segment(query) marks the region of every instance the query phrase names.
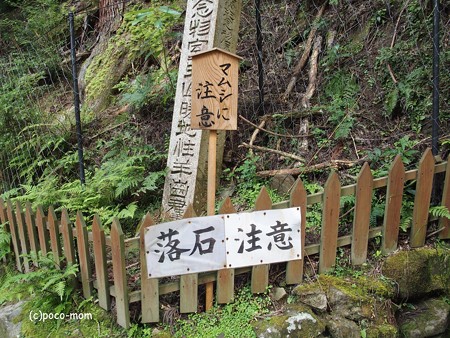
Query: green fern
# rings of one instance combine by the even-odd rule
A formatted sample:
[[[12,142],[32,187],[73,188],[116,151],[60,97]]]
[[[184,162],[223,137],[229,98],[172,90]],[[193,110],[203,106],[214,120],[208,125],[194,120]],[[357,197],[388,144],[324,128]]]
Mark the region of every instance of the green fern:
[[[450,213],[449,209],[445,206],[434,206],[429,209],[429,214],[434,217],[445,218],[450,219]]]
[[[86,166],[86,183],[84,187],[80,185],[78,177],[67,177],[66,172],[76,168],[77,162],[76,153],[72,151],[68,152],[58,160],[52,159],[53,168],[51,172],[41,168],[48,160],[46,152],[50,151],[64,143],[60,138],[56,137],[42,144],[45,149],[32,163],[16,159],[18,166],[31,166],[24,171],[25,182],[19,188],[7,193],[8,197],[21,201],[30,201],[34,208],[39,204],[43,206],[44,210],[52,204],[58,212],[63,206],[72,212],[78,210],[82,211],[88,219],[96,212],[104,224],[109,224],[114,217],[118,217],[120,221],[133,219],[141,209],[146,208],[154,201],[160,200],[161,186],[164,181],[166,155],[158,152],[154,147],[148,145],[127,130],[107,141],[99,142],[97,146],[98,156],[103,159],[100,165],[91,167]],[[31,178],[35,172],[44,172],[40,178]]]
[[[4,258],[7,255],[11,252],[10,245],[11,240],[11,236],[9,232],[7,232],[5,228],[6,224],[5,222],[4,224],[0,224],[0,259]]]
[[[354,206],[356,199],[357,198],[353,195],[349,195],[345,196],[341,196],[340,201],[340,206],[343,207],[350,207]]]
[[[380,225],[380,220],[382,221],[383,216],[384,218],[385,208],[385,203],[383,202],[378,202],[374,204],[372,204],[372,208],[370,218],[370,226],[375,227]]]
[[[71,282],[78,272],[78,265],[69,265],[62,269],[57,268],[54,261],[51,253],[46,256],[40,254],[38,260],[39,268],[33,271],[26,273],[20,273],[16,274],[12,271],[8,271],[1,282],[0,289],[0,305],[7,301],[18,300],[39,293],[43,293],[46,295],[42,299],[43,302],[52,303],[56,304],[69,301],[73,293],[73,288]]]
[[[353,75],[341,71],[334,74],[325,87],[325,94],[330,100],[328,104],[322,107],[330,113],[329,122],[336,127],[335,128],[334,139],[343,139],[347,137],[353,127],[355,119],[354,119],[353,114],[358,108],[357,100],[360,89]]]
[[[413,218],[414,203],[413,200],[408,199],[404,199],[402,203],[401,216],[400,228],[403,232],[407,232],[408,229],[411,225]]]

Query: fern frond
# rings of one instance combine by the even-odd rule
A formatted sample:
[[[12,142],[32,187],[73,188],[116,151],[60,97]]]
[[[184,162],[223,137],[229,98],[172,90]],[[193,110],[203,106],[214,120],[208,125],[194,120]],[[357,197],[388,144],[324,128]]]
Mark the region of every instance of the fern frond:
[[[66,281],[62,280],[55,284],[51,287],[51,290],[59,296],[61,301],[63,300],[66,290]]]
[[[445,218],[450,219],[450,213],[449,209],[445,206],[434,206],[429,209],[429,214],[434,217]]]
[[[340,201],[340,206],[343,207],[348,205],[353,206],[355,204],[356,198],[354,195],[350,195],[346,196],[341,196]]]

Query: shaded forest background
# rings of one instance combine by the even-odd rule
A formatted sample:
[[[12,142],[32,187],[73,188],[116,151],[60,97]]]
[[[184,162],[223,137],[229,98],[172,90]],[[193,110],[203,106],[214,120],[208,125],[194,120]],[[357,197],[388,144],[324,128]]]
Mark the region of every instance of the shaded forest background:
[[[147,211],[158,212],[161,200],[184,21],[185,1],[107,1],[7,0],[0,3],[0,171],[3,196],[47,206],[65,207],[92,215],[97,212],[107,224],[117,215],[130,235],[135,232],[137,222]],[[244,58],[240,66],[239,128],[227,135],[220,196],[231,195],[241,210],[252,204],[262,185],[271,184],[271,195],[275,201],[286,199],[286,193],[273,178],[275,172],[285,168],[291,176],[283,176],[283,181],[290,182],[300,174],[309,193],[320,190],[331,169],[337,170],[343,183],[353,183],[364,161],[369,161],[375,177],[385,175],[393,158],[400,153],[407,169],[415,168],[422,150],[431,144],[433,24],[433,6],[430,0],[388,1],[383,0],[327,1],[295,1],[279,0],[263,1],[260,9],[263,41],[264,101],[261,106],[257,63],[255,5],[253,1],[244,0],[237,54]],[[440,34],[440,156],[446,159],[450,148],[450,71],[450,33],[449,6],[445,2],[441,5]],[[86,168],[86,187],[79,183],[70,56],[70,42],[67,15],[71,10],[75,13],[78,76],[82,98],[82,118]],[[381,203],[372,210],[374,224],[383,209]],[[321,225],[318,212],[308,219],[309,225]],[[412,209],[407,197],[403,212],[407,215]],[[413,200],[414,186],[406,191]]]

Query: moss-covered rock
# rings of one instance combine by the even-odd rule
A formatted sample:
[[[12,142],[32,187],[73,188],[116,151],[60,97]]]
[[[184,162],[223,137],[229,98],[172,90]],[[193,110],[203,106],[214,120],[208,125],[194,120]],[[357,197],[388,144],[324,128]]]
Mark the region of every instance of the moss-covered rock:
[[[366,334],[367,338],[388,338],[397,337],[398,335],[398,330],[396,326],[390,324],[384,323],[386,324],[373,325],[367,328],[366,330]]]
[[[398,286],[398,296],[403,299],[418,299],[432,292],[443,292],[450,296],[450,250],[446,249],[437,249],[421,248],[409,251],[401,251],[387,258],[383,266],[383,274],[388,277],[394,280]]]
[[[378,318],[380,318],[380,322],[384,322],[391,315],[389,307],[384,306],[385,299],[394,294],[394,288],[391,282],[385,279],[379,278],[378,279],[366,277],[345,279],[327,275],[319,275],[316,283],[303,284],[296,287],[293,292],[298,296],[300,302],[312,307],[317,312],[322,312],[326,311],[325,301],[332,312],[337,314],[350,320],[359,320],[372,318],[375,312]]]
[[[73,320],[66,319],[62,320],[31,321],[29,318],[30,311],[38,311],[41,309],[33,308],[33,302],[27,302],[24,306],[20,317],[22,324],[21,333],[23,337],[37,338],[58,337],[121,337],[126,336],[126,331],[115,323],[114,319],[109,313],[98,306],[98,305],[91,302],[86,303],[77,313],[85,319]],[[51,309],[47,310],[43,308],[43,312],[51,313]],[[79,301],[82,302],[81,298]]]
[[[409,309],[406,309],[400,313],[398,321],[401,335],[408,338],[414,338],[431,337],[445,332],[450,323],[450,305],[444,299],[427,299],[415,305],[413,310]]]
[[[353,321],[344,318],[340,316],[334,316],[330,317],[327,321],[326,325],[329,332],[333,338],[361,338],[360,331],[360,327]]]
[[[322,320],[315,315],[308,307],[296,304],[293,304],[288,306],[284,314],[278,316],[274,316],[265,320],[259,320],[252,324],[257,337],[264,338],[298,337],[316,337],[321,335],[325,330],[325,325]]]

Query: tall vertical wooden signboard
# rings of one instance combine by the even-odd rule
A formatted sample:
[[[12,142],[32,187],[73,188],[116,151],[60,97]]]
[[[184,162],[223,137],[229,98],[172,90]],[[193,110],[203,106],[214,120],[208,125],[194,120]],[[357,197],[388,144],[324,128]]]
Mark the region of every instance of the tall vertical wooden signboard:
[[[187,6],[183,40],[172,124],[172,129],[169,148],[168,171],[165,183],[163,199],[163,208],[168,215],[174,218],[181,218],[189,204],[194,204],[194,196],[205,196],[206,185],[197,185],[196,182],[206,182],[206,176],[206,146],[200,147],[201,143],[206,144],[207,139],[202,130],[195,130],[191,128],[192,94],[192,55],[217,47],[234,53],[236,49],[242,0],[187,0]],[[222,158],[223,148],[219,135],[218,158]]]
[[[237,112],[238,78],[239,57],[218,48],[199,53],[193,56],[192,99],[191,124],[191,128],[195,130],[209,130],[208,149],[207,210],[208,215],[215,215],[215,209],[216,174],[217,134],[218,130],[237,130]],[[213,304],[213,284],[209,282],[206,286],[206,310],[210,309]]]

